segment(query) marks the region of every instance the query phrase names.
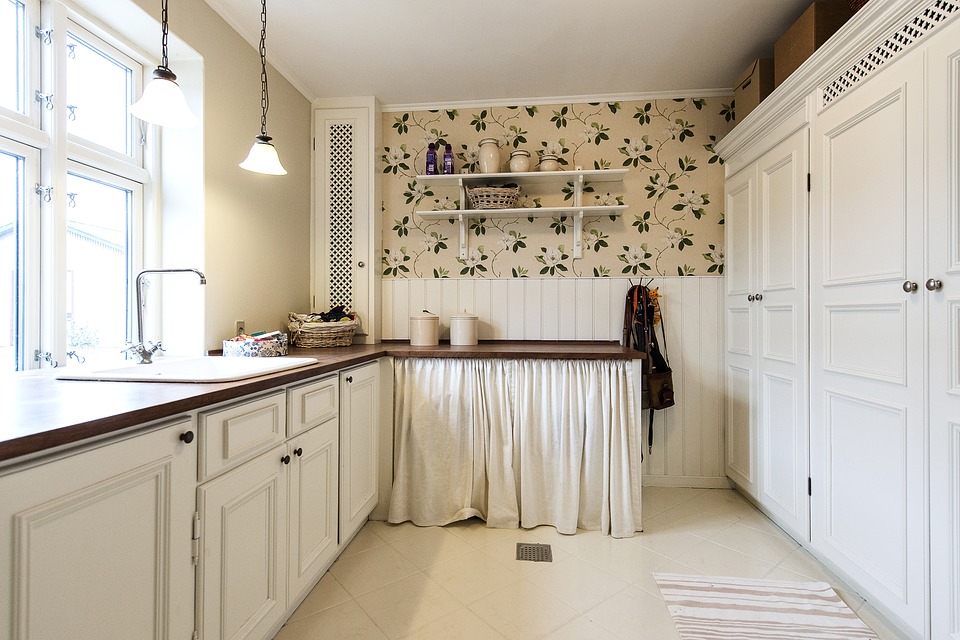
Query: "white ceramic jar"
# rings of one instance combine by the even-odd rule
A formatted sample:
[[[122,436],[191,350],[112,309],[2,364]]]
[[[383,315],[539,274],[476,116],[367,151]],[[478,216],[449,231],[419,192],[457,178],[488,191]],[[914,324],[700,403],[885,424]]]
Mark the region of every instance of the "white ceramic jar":
[[[439,317],[425,310],[419,314],[415,314],[410,317],[410,325],[409,329],[411,346],[434,346],[438,345],[439,339]]]
[[[530,151],[519,149],[512,152],[510,155],[509,167],[511,172],[528,172],[531,166]]]
[[[543,172],[546,171],[559,171],[560,167],[557,156],[553,154],[543,154],[540,159],[539,167],[539,171]]]
[[[492,137],[481,139],[479,143],[479,157],[478,162],[480,173],[498,173],[500,169],[500,156],[499,145],[497,139]]]
[[[450,344],[453,346],[472,346],[478,344],[478,316],[464,312],[463,314],[455,314],[450,316]]]

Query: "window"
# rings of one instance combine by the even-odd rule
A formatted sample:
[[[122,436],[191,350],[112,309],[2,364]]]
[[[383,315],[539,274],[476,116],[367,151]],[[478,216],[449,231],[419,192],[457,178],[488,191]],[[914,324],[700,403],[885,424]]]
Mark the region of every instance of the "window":
[[[127,110],[142,88],[144,68],[134,51],[58,0],[0,0],[0,369],[10,371],[75,362],[119,360],[125,343],[133,338],[133,277],[142,268],[145,186],[151,182],[142,157],[145,132]],[[38,20],[42,4],[44,20],[68,26],[65,32],[46,34]],[[40,75],[39,56],[49,59],[48,72]],[[36,92],[51,96],[50,102],[35,102]],[[53,85],[42,83],[49,76]]]

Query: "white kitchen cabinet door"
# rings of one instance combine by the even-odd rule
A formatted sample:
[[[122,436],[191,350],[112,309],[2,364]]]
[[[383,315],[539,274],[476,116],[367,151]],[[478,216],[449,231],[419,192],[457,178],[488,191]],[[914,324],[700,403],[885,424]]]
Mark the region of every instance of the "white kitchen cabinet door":
[[[815,119],[812,142],[811,246],[810,272],[812,543],[815,550],[866,588],[872,599],[921,634],[926,620],[925,575],[925,533],[924,396],[924,164],[923,58],[914,50],[830,105]]]
[[[378,437],[380,413],[379,362],[373,362],[340,373],[340,466],[340,513],[339,540],[341,544],[349,540],[364,523],[378,501]]]
[[[803,128],[763,155],[758,162],[758,247],[755,303],[758,315],[753,349],[756,354],[757,382],[757,427],[759,454],[759,504],[783,526],[802,539],[809,539],[808,465],[809,437],[808,406],[807,310],[808,200],[807,186],[809,129]]]
[[[930,236],[925,280],[921,285],[928,303],[929,335],[930,512],[931,602],[931,638],[960,640],[960,114],[960,21],[955,21],[931,43],[928,55],[928,114],[930,135],[927,139],[929,156],[928,209]]]
[[[381,210],[379,163],[381,129],[379,103],[373,98],[318,99],[314,104],[314,138],[315,202],[312,226],[312,285],[314,310],[325,311],[340,304],[357,313],[360,323],[354,342],[377,343],[381,332],[380,300]]]
[[[320,572],[325,569],[338,550],[338,509],[339,463],[338,456],[339,422],[335,417],[289,441],[287,450],[291,457],[289,469],[289,538],[288,601],[293,603],[315,584]]]
[[[290,461],[284,444],[202,485],[198,491],[198,508],[201,520],[200,533],[201,550],[198,574],[198,624],[203,640],[240,640],[246,638],[261,640],[287,614],[287,469]]]
[[[194,571],[192,556],[192,528],[197,458],[197,443],[179,440],[182,434],[196,431],[192,420],[186,419],[166,427],[31,468],[0,478],[0,526],[4,532],[0,552],[0,637],[21,640],[73,640],[190,639],[194,629],[193,611]]]
[[[756,367],[755,337],[757,330],[757,314],[755,300],[755,276],[758,172],[754,163],[726,181],[726,295],[725,306],[726,350],[725,357],[726,409],[726,474],[743,490],[756,498],[759,486],[756,465],[757,456]]]

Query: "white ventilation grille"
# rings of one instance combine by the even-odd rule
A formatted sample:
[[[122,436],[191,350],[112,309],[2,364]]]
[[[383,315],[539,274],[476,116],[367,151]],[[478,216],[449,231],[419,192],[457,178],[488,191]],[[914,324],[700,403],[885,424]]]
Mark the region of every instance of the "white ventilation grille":
[[[329,294],[331,307],[342,305],[349,310],[353,310],[353,288],[352,265],[353,261],[354,174],[354,126],[349,123],[330,124],[328,141],[329,157],[329,226],[330,284]]]
[[[837,78],[822,88],[822,107],[826,106],[861,81],[872,75],[884,65],[902,53],[960,10],[960,0],[932,0],[920,10],[918,14],[880,43],[867,54],[852,65]]]

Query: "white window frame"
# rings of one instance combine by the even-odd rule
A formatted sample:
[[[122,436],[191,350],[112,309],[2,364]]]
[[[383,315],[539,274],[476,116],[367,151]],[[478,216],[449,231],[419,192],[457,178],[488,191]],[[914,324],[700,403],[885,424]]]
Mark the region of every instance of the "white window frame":
[[[0,106],[0,131],[13,131],[18,139],[27,138],[36,146],[44,146],[47,141],[46,136],[37,136],[40,126],[42,106],[35,99],[35,91],[39,89],[39,79],[41,71],[41,43],[34,30],[40,23],[40,0],[20,0],[25,6],[27,47],[25,53],[24,77],[20,89],[23,93],[23,112]]]

